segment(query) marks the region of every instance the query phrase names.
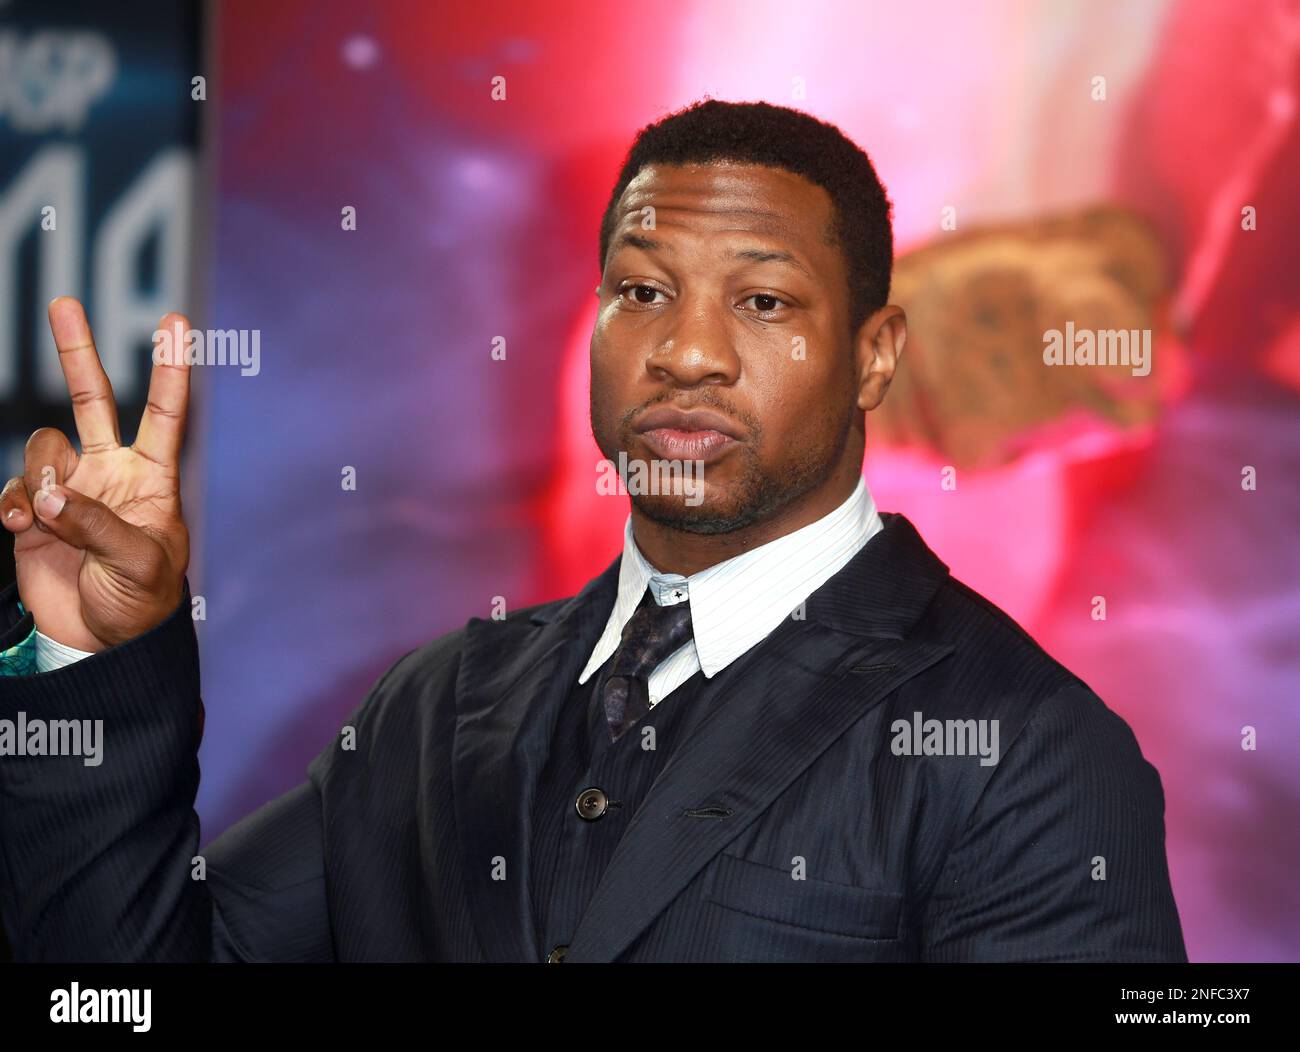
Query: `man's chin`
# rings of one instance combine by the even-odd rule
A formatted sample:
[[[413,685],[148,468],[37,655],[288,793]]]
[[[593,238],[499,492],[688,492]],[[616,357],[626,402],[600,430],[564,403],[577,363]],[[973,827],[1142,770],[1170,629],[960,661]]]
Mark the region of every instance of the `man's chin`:
[[[664,527],[694,534],[718,534],[731,532],[751,524],[756,520],[750,509],[739,508],[723,499],[705,497],[692,504],[698,498],[684,495],[636,495],[631,497],[633,505],[644,517]]]

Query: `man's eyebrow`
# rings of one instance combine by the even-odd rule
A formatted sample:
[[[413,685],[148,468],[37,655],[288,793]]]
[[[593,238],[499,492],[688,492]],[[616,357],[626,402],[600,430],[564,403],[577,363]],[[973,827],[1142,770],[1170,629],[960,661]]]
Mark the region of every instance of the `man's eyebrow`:
[[[730,256],[734,259],[743,259],[757,263],[772,262],[787,263],[811,277],[806,267],[792,254],[783,250],[765,250],[753,248],[738,250]],[[633,233],[629,232],[620,235],[611,247],[611,254],[620,248],[626,246],[648,251],[668,250],[668,246],[662,242]]]
[[[641,249],[647,251],[654,251],[668,248],[662,242],[633,233],[628,232],[620,235],[614,242],[610,250],[611,254],[620,248],[626,246]]]
[[[779,262],[791,265],[811,277],[806,267],[791,253],[781,250],[769,250],[748,249],[739,250],[732,254],[732,258],[739,258],[761,263],[766,262]]]

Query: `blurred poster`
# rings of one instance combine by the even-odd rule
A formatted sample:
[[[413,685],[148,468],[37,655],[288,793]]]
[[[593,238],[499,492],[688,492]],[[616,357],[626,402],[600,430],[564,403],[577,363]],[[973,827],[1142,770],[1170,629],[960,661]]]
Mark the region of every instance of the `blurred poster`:
[[[6,478],[20,471],[23,445],[31,432],[41,426],[61,427],[76,441],[68,395],[46,320],[46,305],[55,295],[70,294],[86,303],[100,353],[117,397],[123,441],[131,441],[146,396],[152,333],[162,313],[189,305],[195,162],[200,117],[209,89],[200,67],[200,4],[159,0],[107,4],[75,0],[0,0],[0,462]],[[1,545],[0,584],[14,579],[11,546]]]

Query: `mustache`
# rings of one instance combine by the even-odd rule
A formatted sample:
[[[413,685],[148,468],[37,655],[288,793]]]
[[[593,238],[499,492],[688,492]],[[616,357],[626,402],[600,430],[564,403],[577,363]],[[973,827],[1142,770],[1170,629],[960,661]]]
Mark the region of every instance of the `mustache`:
[[[667,405],[684,412],[699,408],[707,408],[716,410],[743,424],[747,428],[752,441],[757,442],[762,433],[762,426],[758,419],[749,413],[743,412],[715,394],[711,393],[701,394],[689,401],[677,401],[670,391],[626,411],[619,420],[619,432],[624,435],[631,434],[631,422],[644,412],[656,406]]]

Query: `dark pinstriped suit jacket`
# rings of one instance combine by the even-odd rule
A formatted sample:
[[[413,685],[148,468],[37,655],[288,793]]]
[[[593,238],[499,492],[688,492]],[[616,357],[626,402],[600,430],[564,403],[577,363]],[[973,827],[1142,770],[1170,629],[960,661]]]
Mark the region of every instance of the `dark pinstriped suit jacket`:
[[[748,666],[674,752],[627,829],[571,942],[566,961],[1184,961],[1186,956],[1165,860],[1162,786],[1127,725],[998,609],[953,579],[904,516],[884,513],[884,528],[792,618],[741,659]],[[575,597],[468,625],[404,656],[378,681],[351,719],[357,748],[330,747],[311,763],[305,783],[234,826],[206,849],[207,880],[190,879],[200,833],[193,807],[202,716],[196,643],[187,599],[167,621],[141,637],[46,675],[0,679],[0,718],[105,718],[104,763],[89,769],[76,758],[0,758],[3,919],[17,959],[541,961],[529,907],[529,811],[557,712],[592,650],[615,599],[618,560]],[[988,767],[972,756],[895,756],[893,723],[923,719],[999,720],[1000,762]],[[9,590],[2,599],[0,647],[26,635]]]

